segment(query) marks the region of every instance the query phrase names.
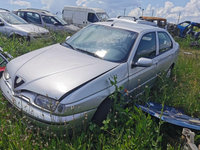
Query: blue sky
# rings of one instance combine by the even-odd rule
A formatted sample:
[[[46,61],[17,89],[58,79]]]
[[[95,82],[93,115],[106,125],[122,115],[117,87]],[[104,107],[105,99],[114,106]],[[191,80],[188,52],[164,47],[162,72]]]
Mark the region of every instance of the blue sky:
[[[198,0],[142,0],[90,0],[0,0],[0,6],[1,8],[5,8],[11,10],[30,7],[33,8],[40,8],[49,10],[54,13],[58,12],[60,13],[65,5],[71,5],[75,6],[77,5],[81,6],[94,7],[101,8],[107,11],[107,12],[111,17],[115,17],[119,15],[123,15],[124,13],[124,9],[126,9],[126,15],[136,16],[137,17],[141,16],[142,12],[141,8],[144,9],[144,15],[151,16],[153,11],[153,16],[163,17],[167,18],[170,22],[177,22],[179,14],[181,15],[180,21],[189,20],[200,22],[200,1]]]

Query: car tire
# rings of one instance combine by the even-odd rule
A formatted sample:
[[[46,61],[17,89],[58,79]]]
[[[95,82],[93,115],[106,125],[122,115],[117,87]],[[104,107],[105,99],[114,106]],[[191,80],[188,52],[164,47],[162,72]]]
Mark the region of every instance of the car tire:
[[[113,100],[109,98],[108,98],[102,102],[97,109],[97,110],[94,115],[92,119],[93,122],[98,125],[101,126],[103,125],[103,122],[106,118],[108,114],[112,109],[113,104]]]

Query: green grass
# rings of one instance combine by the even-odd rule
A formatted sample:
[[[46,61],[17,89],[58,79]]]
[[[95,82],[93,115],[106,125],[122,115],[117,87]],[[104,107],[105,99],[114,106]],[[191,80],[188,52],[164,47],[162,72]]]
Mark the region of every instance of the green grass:
[[[67,132],[55,133],[47,129],[41,129],[28,123],[24,125],[24,122],[30,122],[21,113],[9,106],[7,101],[0,94],[0,130],[1,134],[0,139],[0,149],[22,149],[26,150],[33,149],[68,149],[72,150],[97,149],[101,150],[102,149],[136,149],[140,150],[147,149],[180,149],[181,128],[162,122],[145,114],[139,109],[134,106],[134,103],[125,108],[121,108],[119,104],[115,104],[115,112],[110,113],[107,119],[104,121],[104,125],[100,127],[94,124],[90,123],[88,127],[83,128],[81,132],[69,134]],[[200,68],[200,52],[198,48],[190,48],[188,40],[178,39],[181,49],[177,63],[174,70],[172,79],[168,79],[160,78],[160,79],[152,90],[146,92],[142,100],[147,101],[154,101],[176,107],[177,108],[181,108],[188,114],[195,117],[200,117]],[[44,40],[34,41],[30,43],[26,42],[20,42],[16,39],[13,40],[0,36],[0,45],[5,50],[9,52],[15,57],[36,49],[49,45],[64,41],[67,34],[58,34],[52,33],[52,38],[48,40]],[[200,133],[196,132],[197,135],[195,140],[196,144],[200,144]],[[183,53],[185,52],[189,52],[193,54]]]

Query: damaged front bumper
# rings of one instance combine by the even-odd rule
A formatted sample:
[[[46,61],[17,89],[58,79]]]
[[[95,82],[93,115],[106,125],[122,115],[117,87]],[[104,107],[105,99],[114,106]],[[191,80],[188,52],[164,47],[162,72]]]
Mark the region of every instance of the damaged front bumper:
[[[5,78],[3,75],[0,81],[0,87],[2,92],[4,96],[12,105],[13,106],[23,113],[26,117],[27,116],[30,121],[37,125],[41,127],[47,127],[51,129],[56,130],[68,129],[73,128],[79,125],[83,125],[87,123],[87,120],[91,120],[92,117],[96,109],[94,109],[79,113],[66,116],[57,115],[46,111],[35,106],[28,100],[29,98],[17,95],[15,93],[12,89],[10,85],[9,81],[5,80]]]

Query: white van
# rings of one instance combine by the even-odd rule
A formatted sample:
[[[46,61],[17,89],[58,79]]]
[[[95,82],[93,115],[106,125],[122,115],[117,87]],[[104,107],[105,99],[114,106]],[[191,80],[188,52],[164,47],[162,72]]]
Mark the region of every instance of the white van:
[[[109,17],[106,12],[102,9],[96,8],[91,8],[75,6],[65,6],[62,12],[63,21],[64,19],[67,23],[77,25],[75,26],[83,27],[91,23],[103,21],[107,20]]]

